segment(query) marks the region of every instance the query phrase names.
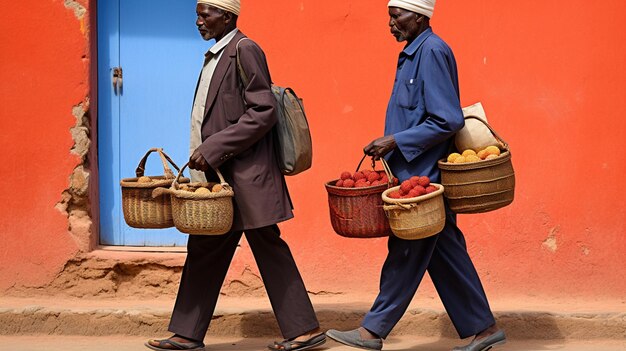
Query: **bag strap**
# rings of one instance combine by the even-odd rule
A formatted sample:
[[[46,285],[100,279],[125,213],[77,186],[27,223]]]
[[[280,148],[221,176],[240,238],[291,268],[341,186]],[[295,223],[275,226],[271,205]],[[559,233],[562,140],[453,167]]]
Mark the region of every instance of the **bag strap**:
[[[239,46],[242,41],[247,40],[252,40],[246,37],[245,37],[239,40],[236,45],[236,62],[240,77],[244,86],[247,86],[249,82],[249,79],[243,68],[240,58]],[[300,99],[292,88],[286,86],[280,95],[280,104],[283,108],[285,106],[284,101],[286,94],[289,93],[295,98],[296,103],[304,115],[306,116],[303,105]],[[245,97],[243,97],[244,101],[245,103]],[[308,126],[308,120],[307,123]]]
[[[250,38],[244,37],[239,40],[236,45],[236,61],[240,77],[244,86],[247,86],[249,82],[248,76],[247,75],[243,69],[240,58],[239,47],[240,43],[244,40],[251,40]]]

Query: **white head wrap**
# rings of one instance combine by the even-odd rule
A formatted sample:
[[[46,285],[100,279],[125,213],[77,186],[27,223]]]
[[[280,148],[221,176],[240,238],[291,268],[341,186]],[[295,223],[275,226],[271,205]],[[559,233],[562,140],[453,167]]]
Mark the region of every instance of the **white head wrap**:
[[[240,0],[197,0],[198,4],[206,4],[232,13],[238,16],[240,12]]]
[[[413,12],[427,16],[429,18],[431,18],[433,14],[436,0],[390,0],[387,7],[395,7],[404,9]]]

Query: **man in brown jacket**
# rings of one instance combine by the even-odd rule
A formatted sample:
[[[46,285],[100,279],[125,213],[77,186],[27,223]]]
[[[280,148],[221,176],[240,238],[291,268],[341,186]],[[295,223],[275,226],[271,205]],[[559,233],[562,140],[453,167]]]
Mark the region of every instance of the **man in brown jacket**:
[[[287,243],[281,239],[277,223],[293,218],[292,207],[284,177],[279,169],[272,128],[277,120],[276,102],[270,89],[271,80],[264,53],[258,45],[244,36],[236,27],[239,13],[239,0],[198,0],[196,24],[204,40],[215,39],[216,43],[207,53],[196,91],[192,113],[190,168],[204,172],[208,180],[216,178],[213,169],[219,168],[225,179],[234,189],[234,218],[231,232],[217,236],[190,235],[188,242],[188,254],[169,328],[175,335],[168,339],[150,341],[145,345],[152,350],[204,350],[203,341],[213,315],[221,287],[236,248],[244,231],[260,271],[284,340],[267,346],[272,350],[305,350],[323,344],[325,340],[303,282]],[[239,51],[241,65],[248,78],[248,84],[244,87],[237,66],[237,51]]]

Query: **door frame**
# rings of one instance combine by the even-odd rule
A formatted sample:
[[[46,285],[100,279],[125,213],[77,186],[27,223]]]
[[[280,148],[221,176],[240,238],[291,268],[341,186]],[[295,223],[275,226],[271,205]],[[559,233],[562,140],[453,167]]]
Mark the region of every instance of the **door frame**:
[[[90,206],[91,226],[91,233],[89,247],[91,251],[98,250],[152,252],[186,252],[186,247],[178,246],[157,247],[117,246],[102,245],[100,242],[100,200],[99,185],[100,187],[98,148],[98,96],[99,92],[98,87],[99,82],[98,77],[98,67],[99,63],[98,56],[98,15],[97,6],[98,0],[88,0],[88,18],[89,28],[88,35],[90,55],[89,62],[89,105],[88,109],[90,126],[90,145],[88,154],[89,170],[88,197]]]
[[[89,95],[90,140],[91,138],[90,147],[88,155],[90,164],[89,165],[90,177],[88,194],[90,202],[91,220],[92,218],[91,231],[92,234],[90,242],[92,249],[96,249],[100,247],[100,216],[99,171],[98,148],[98,48],[98,25],[97,0],[88,0],[89,11],[89,39],[90,61],[89,78],[90,82]]]

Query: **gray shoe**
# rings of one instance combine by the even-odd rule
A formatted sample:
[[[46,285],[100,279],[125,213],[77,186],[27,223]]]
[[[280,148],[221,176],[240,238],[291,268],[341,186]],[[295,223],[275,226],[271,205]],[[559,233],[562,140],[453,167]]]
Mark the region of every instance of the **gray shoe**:
[[[340,343],[353,347],[369,350],[382,350],[382,339],[377,339],[365,340],[361,338],[359,330],[357,329],[349,331],[343,332],[336,330],[331,329],[326,332],[326,334],[328,337]]]
[[[489,350],[494,346],[501,345],[506,343],[506,336],[503,330],[500,330],[495,333],[487,337],[477,340],[472,341],[471,343],[465,346],[457,347],[453,348],[453,351],[485,351]]]

